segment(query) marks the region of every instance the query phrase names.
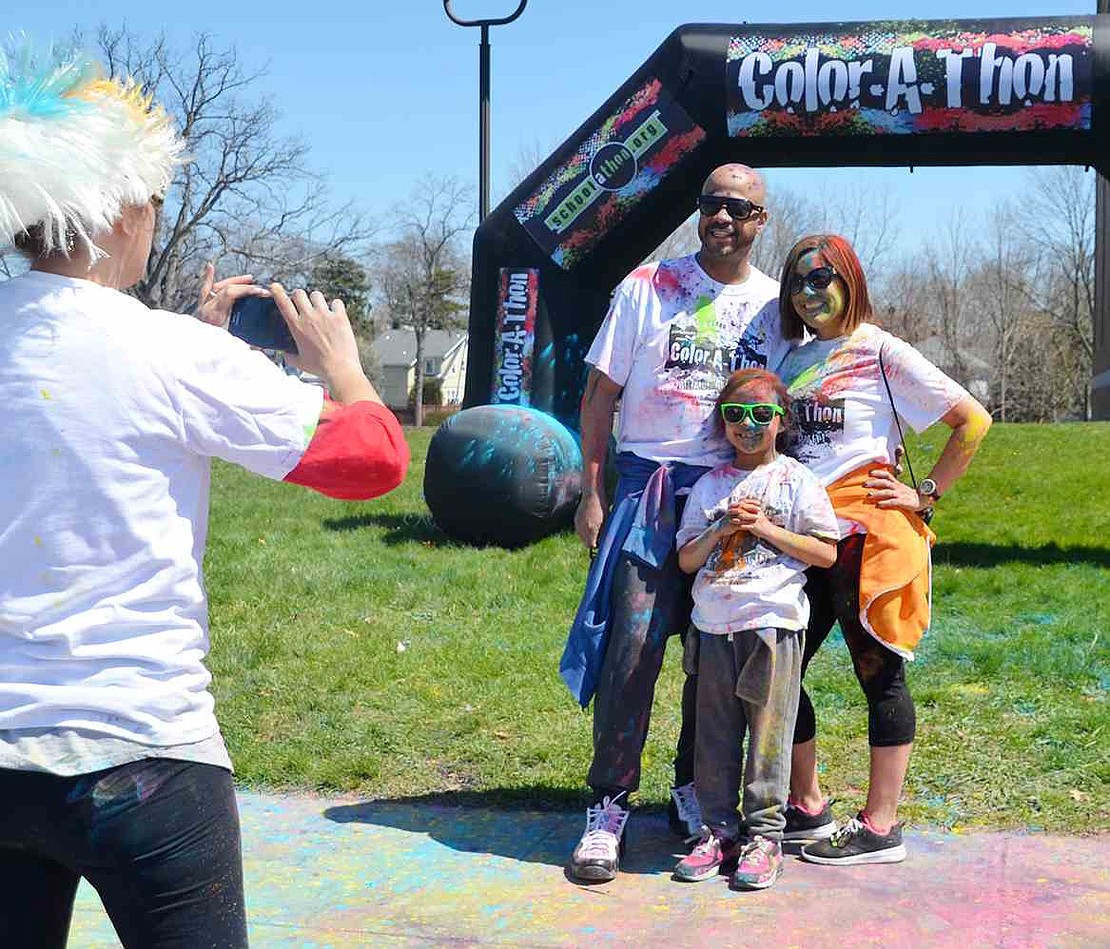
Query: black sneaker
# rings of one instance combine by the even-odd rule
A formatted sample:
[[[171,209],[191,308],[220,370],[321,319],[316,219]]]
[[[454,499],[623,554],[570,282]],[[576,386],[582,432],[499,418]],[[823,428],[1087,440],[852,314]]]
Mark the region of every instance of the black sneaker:
[[[906,850],[902,841],[902,824],[895,824],[887,834],[880,835],[869,829],[863,821],[863,816],[861,812],[857,817],[850,820],[828,839],[804,846],[801,851],[802,857],[809,862],[827,865],[853,866],[857,865],[900,862],[906,859]]]
[[[624,829],[630,812],[620,805],[625,802],[607,796],[599,803],[587,809],[586,829],[574,851],[569,866],[569,873],[577,879],[598,882],[611,881],[616,877],[625,848]]]
[[[785,809],[786,823],[782,839],[786,841],[808,840],[813,841],[826,839],[836,831],[837,826],[831,810],[831,801],[826,800],[821,811],[815,815],[811,815],[800,808],[788,802]]]

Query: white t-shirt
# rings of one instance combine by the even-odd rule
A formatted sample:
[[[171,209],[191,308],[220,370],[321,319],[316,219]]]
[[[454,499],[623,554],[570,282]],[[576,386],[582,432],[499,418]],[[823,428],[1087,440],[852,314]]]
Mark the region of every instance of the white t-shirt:
[[[812,339],[788,353],[779,372],[787,384],[792,403],[786,451],[812,471],[825,486],[869,461],[893,463],[898,434],[893,411],[880,372],[878,354],[882,346],[883,363],[899,417],[918,433],[934,424],[969,394],[908,344],[873,324],[863,323],[850,335],[830,340]]]
[[[768,542],[745,532],[733,535],[717,545],[693,583],[693,624],[707,633],[722,634],[769,627],[792,630],[805,629],[809,618],[809,603],[803,591],[806,564],[786,554]],[[748,498],[758,499],[769,521],[791,532],[834,541],[838,539],[837,520],[827,494],[814,475],[793,459],[780,455],[775,460],[748,472],[726,462],[702,476],[695,484],[687,501],[675,544],[680,548],[726,513],[731,502]]]
[[[693,255],[644,265],[625,278],[616,290],[606,317],[585,360],[624,388],[617,448],[650,460],[712,466],[730,458],[734,452],[712,422],[714,402],[732,370],[749,367],[777,369],[790,345],[782,337],[778,308],[779,284],[753,267],[743,284],[723,284],[709,277]]]
[[[273,479],[281,479],[298,464],[322,407],[322,390],[291,378],[241,341],[192,317],[151,310],[131,297],[86,281],[33,272],[0,285],[0,561],[0,731],[69,730],[152,746],[177,746],[210,738],[218,732],[203,659],[209,648],[206,599],[201,569],[206,537],[210,459],[217,456]]]

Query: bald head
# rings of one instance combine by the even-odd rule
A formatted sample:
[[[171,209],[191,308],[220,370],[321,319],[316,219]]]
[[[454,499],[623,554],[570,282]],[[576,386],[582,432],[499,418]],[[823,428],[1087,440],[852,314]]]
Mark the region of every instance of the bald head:
[[[753,202],[761,205],[765,204],[766,189],[762,174],[745,164],[731,163],[717,167],[707,178],[702,189],[702,195],[718,194],[731,195],[747,198]]]
[[[699,201],[698,234],[702,245],[697,257],[706,273],[722,283],[740,283],[747,279],[752,244],[770,217],[765,207],[765,186],[762,176],[752,168],[742,164],[730,163],[716,168],[705,181]]]

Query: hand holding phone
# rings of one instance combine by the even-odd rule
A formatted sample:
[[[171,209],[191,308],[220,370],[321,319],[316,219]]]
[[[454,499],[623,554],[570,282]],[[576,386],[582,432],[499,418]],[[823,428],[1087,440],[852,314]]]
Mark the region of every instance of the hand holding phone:
[[[215,264],[210,261],[205,264],[195,316],[203,322],[223,328],[227,328],[229,321],[231,308],[237,300],[250,296],[266,297],[270,292],[254,283],[253,276],[249,274],[236,275],[216,281]]]
[[[330,303],[320,291],[307,292],[298,288],[289,295],[279,283],[272,283],[269,290],[288,325],[293,328],[300,347],[297,362],[301,369],[326,379],[333,399],[344,404],[364,400],[382,403],[362,369],[359,358],[357,341],[342,301],[334,298]]]
[[[228,329],[231,334],[258,348],[297,354],[299,349],[273,297],[247,296],[236,300],[232,307]]]

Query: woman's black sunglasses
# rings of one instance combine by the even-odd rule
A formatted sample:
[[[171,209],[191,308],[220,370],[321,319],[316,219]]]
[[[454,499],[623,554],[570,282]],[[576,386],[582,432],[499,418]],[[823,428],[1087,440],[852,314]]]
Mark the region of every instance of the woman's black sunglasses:
[[[832,267],[826,265],[814,269],[803,276],[795,274],[791,275],[788,281],[788,287],[790,294],[799,293],[804,285],[816,290],[823,290],[830,286],[833,280],[838,274]]]
[[[744,198],[739,198],[708,195],[701,195],[698,199],[698,208],[701,214],[708,217],[716,216],[724,206],[732,220],[739,221],[747,220],[755,213],[762,213],[765,208]]]

